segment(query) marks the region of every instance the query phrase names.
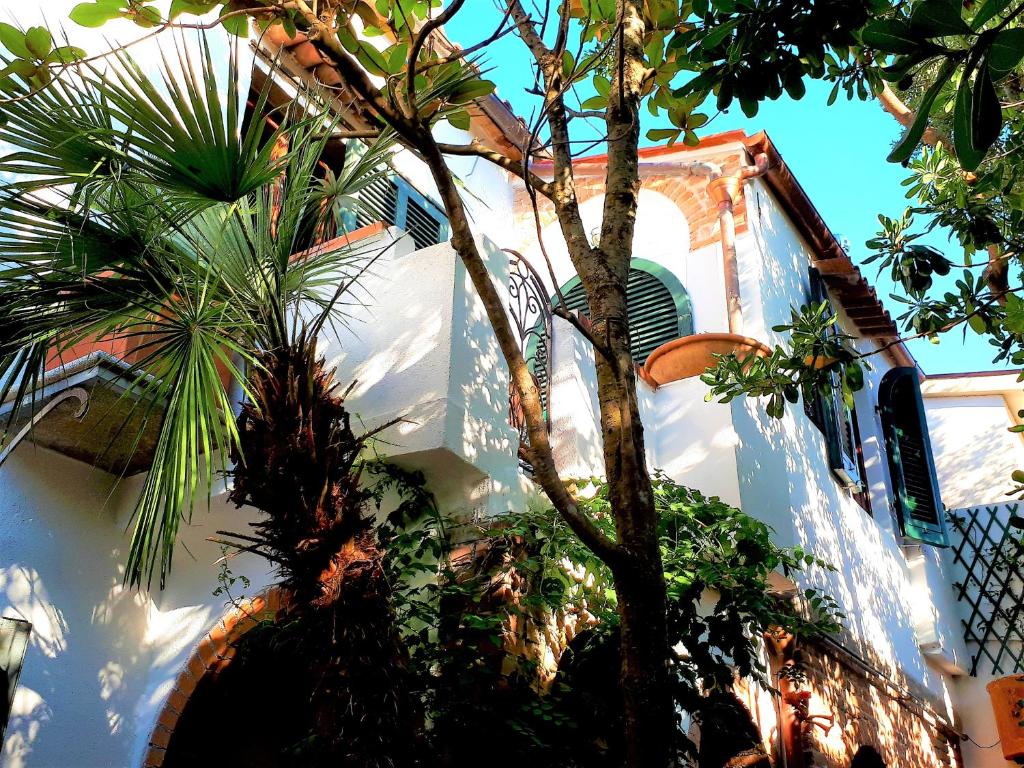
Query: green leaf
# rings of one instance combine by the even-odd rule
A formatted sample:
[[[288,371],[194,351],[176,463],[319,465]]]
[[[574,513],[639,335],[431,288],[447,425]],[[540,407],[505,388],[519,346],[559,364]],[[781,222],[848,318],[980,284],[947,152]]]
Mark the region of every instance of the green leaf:
[[[471,119],[469,113],[464,110],[459,110],[450,113],[446,116],[448,121],[452,126],[461,130],[469,130],[471,125]]]
[[[962,0],[927,0],[914,7],[910,20],[910,31],[930,37],[938,37],[952,35],[972,35],[973,31],[963,20],[961,14]]]
[[[1013,0],[987,0],[980,8],[972,20],[971,24],[971,28],[976,31],[981,29],[987,22],[1004,11],[1010,4]]]
[[[233,11],[236,10],[232,4],[224,4],[221,9],[222,26],[227,33],[243,39],[248,38],[250,30],[250,20],[248,15],[244,14],[232,16],[226,16]]]
[[[449,100],[454,103],[461,104],[468,103],[487,96],[494,92],[495,86],[493,82],[486,80],[471,80],[459,84],[452,92],[449,96]]]
[[[706,49],[715,48],[727,38],[739,23],[740,18],[734,18],[712,29],[701,41],[701,47]]]
[[[45,59],[45,63],[52,63],[67,64],[85,57],[87,52],[84,49],[73,46],[62,46],[52,50]]]
[[[52,37],[49,31],[44,27],[36,26],[30,28],[25,35],[25,44],[34,57],[38,59],[45,59],[52,49]]]
[[[973,171],[979,166],[987,151],[997,137],[1002,124],[1001,110],[995,90],[988,73],[987,67],[981,66],[973,83],[966,76],[961,82],[957,92],[954,110],[954,148],[961,168],[968,171]]]
[[[921,40],[920,36],[912,31],[906,22],[894,19],[886,19],[871,22],[865,26],[861,33],[861,40],[867,46],[887,53],[904,54],[910,54],[915,53],[928,46],[926,42]]]
[[[977,334],[982,335],[986,333],[987,329],[987,324],[984,318],[979,315],[975,314],[968,317],[968,326]]]
[[[73,8],[68,17],[78,25],[91,28],[99,27],[112,20],[119,17],[124,8],[121,2],[95,2],[91,3],[81,3]]]
[[[606,96],[596,95],[584,100],[581,104],[581,108],[585,110],[597,110],[607,108],[608,100]]]
[[[658,142],[668,141],[673,143],[678,139],[682,132],[680,129],[649,129],[646,134],[647,139],[651,141]]]
[[[1015,294],[1009,292],[1006,296],[1004,327],[1013,334],[1024,334],[1024,301]]]
[[[388,75],[388,64],[379,50],[368,42],[363,41],[359,41],[356,53],[356,57],[365,68],[372,74],[383,77]]]
[[[951,60],[947,60],[936,76],[935,80],[923,97],[918,107],[917,114],[914,121],[904,134],[900,141],[887,157],[887,161],[901,163],[907,160],[915,150],[926,128],[929,114],[937,96],[954,71],[955,63]]]
[[[993,80],[999,80],[1007,75],[1015,69],[1024,57],[1024,28],[1015,28],[1000,31],[993,40],[986,56],[986,62],[991,72]]]
[[[562,73],[564,77],[569,77],[573,70],[575,65],[575,61],[572,54],[568,50],[564,50],[562,56]]]
[[[152,28],[160,25],[162,21],[162,17],[159,10],[155,7],[146,5],[138,8],[134,15],[130,17],[136,25],[145,28]],[[233,21],[237,17],[232,17],[229,22]],[[229,28],[226,23],[225,28]]]
[[[16,57],[25,59],[32,58],[32,55],[26,44],[26,35],[12,25],[7,23],[0,22],[0,41],[8,51]]]
[[[593,81],[594,88],[598,94],[607,98],[610,92],[611,84],[610,80],[604,76],[599,74],[594,76]]]
[[[387,67],[388,73],[393,75],[400,73],[405,65],[409,50],[407,43],[400,43],[392,47],[387,53]]]

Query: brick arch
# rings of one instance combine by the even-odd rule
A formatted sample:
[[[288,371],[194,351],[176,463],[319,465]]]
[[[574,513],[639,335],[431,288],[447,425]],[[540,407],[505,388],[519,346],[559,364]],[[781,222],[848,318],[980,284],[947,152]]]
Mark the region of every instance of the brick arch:
[[[201,680],[208,674],[218,672],[231,662],[237,651],[237,644],[244,635],[264,621],[279,622],[287,613],[291,605],[288,594],[281,586],[272,586],[250,599],[241,600],[201,637],[189,657],[179,670],[175,684],[162,707],[150,737],[142,768],[162,768],[171,737],[188,702]]]
[[[707,191],[708,179],[702,176],[667,175],[642,178],[642,189],[660,193],[677,205],[687,221],[690,232],[690,253],[721,240],[719,226],[717,205]],[[586,176],[575,179],[577,199],[580,204],[605,193],[604,181],[601,177]],[[748,230],[748,220],[744,185],[740,185],[740,192],[734,206],[736,233],[741,234]],[[524,190],[517,189],[513,208],[518,216],[528,217],[529,226],[526,231],[534,232],[532,206]],[[544,227],[556,220],[554,209],[549,202],[542,198],[538,200],[541,223]],[[739,171],[742,165],[742,158],[738,155],[718,159],[726,176]]]

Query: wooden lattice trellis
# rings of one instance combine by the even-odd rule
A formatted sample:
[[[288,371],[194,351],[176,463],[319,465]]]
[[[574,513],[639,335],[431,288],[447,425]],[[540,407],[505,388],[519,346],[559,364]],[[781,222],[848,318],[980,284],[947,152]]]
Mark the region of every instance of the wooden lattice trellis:
[[[952,540],[953,556],[961,579],[954,583],[958,600],[967,607],[966,616],[963,620],[966,643],[973,651],[970,674],[976,674],[983,663],[991,663],[991,674],[1014,674],[1024,671],[1024,543],[1022,539],[1024,520],[1018,512],[1018,504],[957,509],[950,517],[954,531],[958,534]]]

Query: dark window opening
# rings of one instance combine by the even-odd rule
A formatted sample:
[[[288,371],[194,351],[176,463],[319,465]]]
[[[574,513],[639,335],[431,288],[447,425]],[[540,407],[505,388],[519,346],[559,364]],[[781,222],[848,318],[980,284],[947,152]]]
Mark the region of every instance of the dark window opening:
[[[943,509],[929,440],[922,396],[916,368],[906,367],[891,369],[883,378],[879,393],[879,410],[881,415],[896,509],[903,536],[939,546],[948,546]]]
[[[866,488],[863,453],[855,408],[844,394],[842,385],[844,373],[841,369],[830,372],[822,388],[815,391],[803,391],[804,412],[825,437],[830,468],[834,476],[847,488],[858,503],[870,514],[870,496]],[[834,315],[825,285],[817,270],[811,269],[810,274],[810,302],[816,305],[824,302],[828,303],[827,313]],[[839,332],[833,327],[828,333],[833,334]]]

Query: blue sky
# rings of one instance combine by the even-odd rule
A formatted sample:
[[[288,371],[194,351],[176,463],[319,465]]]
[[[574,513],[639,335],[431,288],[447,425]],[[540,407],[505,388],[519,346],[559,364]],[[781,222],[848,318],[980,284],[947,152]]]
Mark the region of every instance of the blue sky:
[[[737,106],[717,117],[698,133],[705,135],[740,128],[749,134],[765,130],[834,233],[850,241],[852,258],[858,263],[869,254],[863,243],[878,230],[877,214],[900,215],[907,204],[900,182],[909,174],[901,167],[884,161],[891,145],[899,136],[902,128],[874,102],[848,102],[842,97],[831,107],[825,106],[831,84],[809,82],[805,97],[797,103],[787,98],[764,103],[755,118],[747,119]],[[966,341],[959,329],[945,335],[938,345],[920,339],[908,345],[927,374],[996,369],[987,340],[968,331]],[[532,84],[525,48],[517,38],[509,34],[495,45],[483,65],[492,68],[488,76],[497,83],[499,96],[511,103],[516,112],[528,118],[539,100],[524,90]],[[487,3],[475,0],[472,15],[464,12],[445,28],[450,38],[466,47],[491,32],[499,19]],[[869,265],[863,269],[894,316],[901,314],[900,307],[888,297],[892,286],[884,274],[876,278],[876,267]],[[954,261],[962,261],[962,250],[937,232],[927,242],[943,251]],[[648,116],[645,110],[644,128],[666,127]]]

